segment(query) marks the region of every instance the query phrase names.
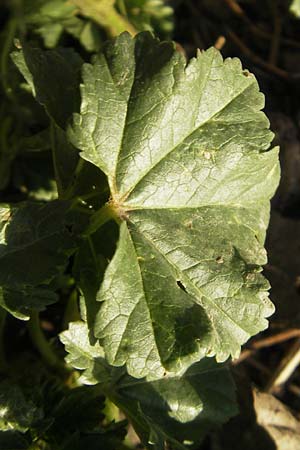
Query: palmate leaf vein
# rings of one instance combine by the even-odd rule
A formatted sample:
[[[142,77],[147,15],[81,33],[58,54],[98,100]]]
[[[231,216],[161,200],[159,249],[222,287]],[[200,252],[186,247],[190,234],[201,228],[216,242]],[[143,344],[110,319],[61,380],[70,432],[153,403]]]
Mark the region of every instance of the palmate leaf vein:
[[[141,176],[122,197],[122,201],[125,201],[138,185],[145,177],[147,175],[156,167],[166,158],[173,152],[180,148],[193,134],[197,132],[200,128],[209,123],[219,114],[224,110],[235,100],[242,94],[252,87],[253,82],[250,85],[246,86],[240,91],[224,105],[223,105],[221,109],[217,111],[210,117],[200,124],[187,135],[174,147],[169,150],[169,152],[163,155],[162,158],[157,161],[143,173],[142,172]],[[201,99],[200,97],[199,104],[201,103],[202,96],[205,90],[205,86],[202,91]],[[119,149],[119,155],[121,150]],[[209,76],[206,78],[209,79]],[[123,135],[124,137],[124,130]],[[125,131],[125,126],[124,129]]]
[[[183,281],[185,281],[185,276],[188,281],[187,285],[188,284],[192,284],[192,285],[199,293],[201,297],[202,298],[206,300],[199,304],[201,305],[199,306],[204,307],[203,303],[206,301],[211,304],[218,310],[223,314],[235,325],[243,331],[247,333],[248,335],[248,331],[244,329],[230,316],[216,303],[211,299],[203,294],[203,293],[199,287],[192,282],[188,276],[186,276],[185,275]],[[154,244],[154,241],[149,239],[146,235],[139,232],[140,235],[148,242],[149,246],[153,247],[156,251],[158,253],[165,259],[168,264],[174,268],[177,273],[181,270],[168,258],[166,254],[161,252],[158,247]],[[212,325],[215,327],[214,323],[211,317],[210,318],[212,321]],[[190,294],[193,298],[192,294]],[[136,232],[138,232],[137,229]]]

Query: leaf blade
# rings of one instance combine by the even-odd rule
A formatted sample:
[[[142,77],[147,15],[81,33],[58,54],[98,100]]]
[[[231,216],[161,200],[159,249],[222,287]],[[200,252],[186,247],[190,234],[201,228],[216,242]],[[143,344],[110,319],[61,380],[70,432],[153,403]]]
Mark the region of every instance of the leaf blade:
[[[230,356],[237,357],[241,346],[249,337],[268,326],[265,318],[274,312],[267,295],[268,286],[259,273],[266,259],[263,243],[268,220],[269,202],[277,186],[279,176],[278,149],[268,150],[273,136],[269,129],[269,122],[262,111],[264,100],[254,76],[243,70],[239,59],[224,60],[214,48],[200,53],[188,65],[171,43],[160,43],[147,33],[142,33],[133,40],[126,34],[109,44],[102,57],[86,68],[88,75],[83,74],[84,85],[81,115],[76,115],[70,134],[72,141],[82,151],[81,156],[102,168],[108,177],[111,191],[111,206],[122,222],[118,249],[106,272],[98,297],[102,305],[96,319],[95,334],[104,346],[109,363],[120,367],[126,363],[129,373],[136,377],[161,378],[165,372],[183,373],[194,361],[206,355],[216,355],[217,361],[223,361]],[[122,102],[120,121],[111,125],[108,120],[120,103],[121,98]],[[108,102],[103,101],[112,89],[114,94]],[[105,67],[98,62],[105,58]],[[125,61],[130,70],[124,69]]]

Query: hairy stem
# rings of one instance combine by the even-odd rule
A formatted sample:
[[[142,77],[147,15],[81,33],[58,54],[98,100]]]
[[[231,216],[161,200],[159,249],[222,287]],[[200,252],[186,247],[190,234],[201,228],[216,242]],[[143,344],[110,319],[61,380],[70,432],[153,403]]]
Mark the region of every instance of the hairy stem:
[[[42,358],[47,365],[52,368],[59,371],[66,370],[63,364],[51,347],[51,346],[46,338],[40,327],[39,315],[36,311],[32,311],[30,319],[28,323],[28,329],[31,340],[34,345],[42,357]]]

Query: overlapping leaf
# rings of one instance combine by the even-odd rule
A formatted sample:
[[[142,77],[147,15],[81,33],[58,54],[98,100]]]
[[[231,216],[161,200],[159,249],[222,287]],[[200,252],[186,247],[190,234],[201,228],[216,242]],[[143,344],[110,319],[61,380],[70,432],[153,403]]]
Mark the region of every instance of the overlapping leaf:
[[[269,213],[269,201],[277,185],[279,170],[277,149],[269,150],[272,134],[269,130],[269,122],[262,111],[264,100],[253,75],[243,70],[238,59],[223,60],[219,52],[213,48],[199,54],[187,64],[171,43],[160,43],[149,34],[143,33],[132,39],[126,34],[107,44],[102,54],[96,57],[92,65],[84,65],[81,114],[75,115],[70,135],[73,143],[82,151],[81,156],[107,173],[111,191],[110,208],[122,221],[118,248],[106,272],[98,297],[103,304],[96,320],[95,333],[100,339],[110,364],[120,366],[126,363],[130,374],[137,377],[161,378],[166,373],[183,371],[202,355],[216,355],[218,361],[223,361],[230,355],[237,358],[241,346],[247,339],[267,326],[266,319],[274,310],[267,296],[268,284],[259,272],[267,260],[263,244]]]
[[[9,218],[9,214],[4,208],[1,212],[7,215],[2,217],[2,226],[0,252],[0,284],[5,287],[13,289],[16,288],[30,286],[37,286],[43,283],[49,283],[56,275],[65,268],[68,256],[76,249],[76,236],[73,235],[71,225],[67,220],[66,215],[70,203],[55,201],[45,205],[35,204],[21,205]],[[31,259],[30,270],[26,270],[29,255]]]
[[[3,205],[0,209],[0,305],[20,319],[28,319],[31,309],[41,310],[47,305],[57,300],[55,279],[63,273],[68,263],[70,255],[75,252],[79,245],[81,228],[85,225],[84,218],[77,214],[75,218],[70,211],[70,202],[54,201],[46,204],[30,203],[21,205],[17,208],[10,208]]]
[[[81,379],[85,384],[93,384],[100,383],[100,388],[121,408],[132,421],[144,443],[154,449],[161,449],[159,442],[170,441],[177,448],[183,448],[181,443],[188,440],[198,442],[211,427],[222,423],[237,412],[236,409],[233,383],[227,369],[221,364],[216,364],[213,359],[205,359],[195,364],[181,377],[175,377],[149,382],[143,379],[138,380],[129,376],[123,368],[115,368],[108,365],[105,361],[103,351],[97,342],[93,347],[89,341],[89,330],[83,322],[71,323],[69,329],[61,334],[61,339],[69,353],[66,360],[76,368],[85,369]],[[155,434],[155,442],[150,438]]]
[[[12,54],[12,59],[30,86],[37,99],[45,108],[50,117],[63,129],[71,114],[78,109],[80,100],[78,86],[81,67],[83,62],[80,56],[72,49],[67,48],[62,48],[54,50],[43,51],[37,48],[32,48],[26,45],[23,51],[17,51]],[[61,103],[57,100],[61,99]]]

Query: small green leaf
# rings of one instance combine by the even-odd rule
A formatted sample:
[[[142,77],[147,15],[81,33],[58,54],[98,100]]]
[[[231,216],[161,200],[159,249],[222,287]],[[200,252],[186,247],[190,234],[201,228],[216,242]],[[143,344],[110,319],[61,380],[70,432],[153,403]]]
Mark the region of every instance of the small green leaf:
[[[106,272],[98,297],[102,305],[95,324],[95,334],[103,345],[108,362],[116,366],[127,365],[128,372],[134,377],[162,378],[165,372],[182,373],[194,362],[205,355],[216,355],[217,361],[225,361],[229,356],[238,357],[241,345],[251,336],[267,327],[266,318],[275,310],[268,298],[268,283],[261,275],[261,266],[267,262],[263,246],[269,215],[269,201],[277,187],[279,175],[278,149],[268,150],[273,136],[269,129],[269,121],[261,110],[264,105],[264,97],[259,91],[255,77],[242,69],[239,59],[223,59],[215,48],[199,53],[188,64],[171,42],[160,42],[147,33],[142,33],[133,39],[126,33],[105,46],[102,54],[94,58],[93,64],[84,64],[81,113],[75,115],[69,134],[73,144],[81,150],[81,156],[103,170],[108,178],[111,194],[109,206],[121,221],[120,237],[117,250]]]
[[[136,429],[146,446],[151,440],[151,435],[155,433],[157,442],[167,440],[173,443],[176,448],[182,448],[181,442],[187,440],[199,442],[208,430],[224,422],[237,412],[235,401],[234,388],[232,380],[228,371],[224,365],[215,363],[214,359],[205,359],[195,364],[184,374],[180,377],[166,377],[160,380],[149,382],[144,379],[135,379],[126,374],[123,368],[115,368],[108,365],[105,360],[102,348],[96,343],[93,347],[89,342],[89,331],[86,325],[80,322],[70,324],[69,330],[62,333],[60,337],[68,352],[67,361],[74,367],[85,371],[81,377],[82,382],[89,384],[100,383],[100,389],[120,407],[132,421]],[[155,446],[150,448],[159,449],[159,445],[155,442]]]

